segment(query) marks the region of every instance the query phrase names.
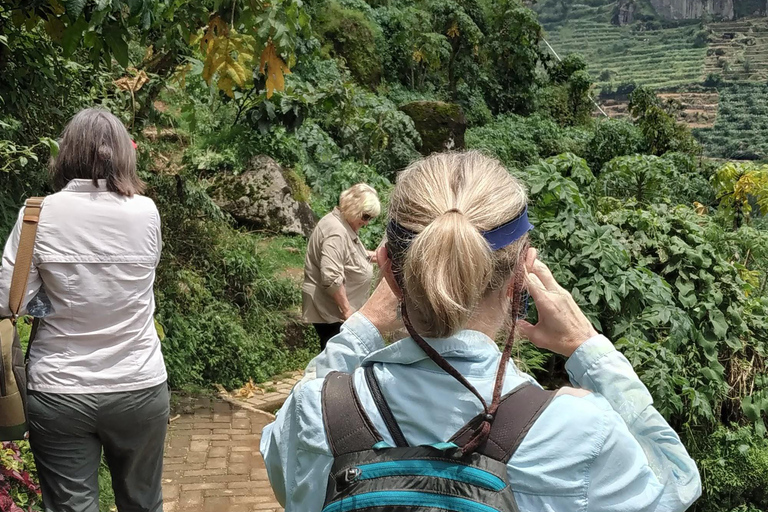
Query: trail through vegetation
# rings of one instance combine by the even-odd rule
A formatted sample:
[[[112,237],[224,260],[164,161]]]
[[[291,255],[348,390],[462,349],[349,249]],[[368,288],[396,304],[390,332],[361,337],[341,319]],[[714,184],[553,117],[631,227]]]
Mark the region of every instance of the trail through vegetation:
[[[495,155],[530,187],[534,245],[598,328],[622,349],[652,393],[656,405],[682,437],[703,471],[704,496],[693,509],[708,512],[768,510],[768,471],[766,347],[768,340],[768,167],[759,163],[712,161],[703,155],[736,156],[721,136],[723,124],[753,122],[745,152],[760,148],[762,99],[755,94],[755,114],[743,113],[742,85],[721,87],[714,129],[697,133],[704,148],[681,120],[680,104],[637,84],[668,87],[704,76],[708,39],[699,42],[699,25],[666,26],[645,12],[644,31],[612,25],[610,3],[596,0],[562,15],[544,1],[538,8],[556,43],[579,47],[588,58],[565,54],[559,63],[543,43],[544,30],[536,13],[516,0],[202,0],[42,0],[33,3],[11,0],[0,7],[0,236],[7,237],[25,196],[51,193],[44,164],[58,150],[55,139],[70,116],[85,106],[100,105],[121,117],[138,143],[140,172],[162,214],[165,246],[156,281],[157,318],[172,386],[178,389],[232,388],[303,366],[319,347],[313,333],[298,321],[304,238],[279,236],[239,224],[215,204],[207,192],[218,176],[243,174],[254,156],[266,154],[284,166],[296,200],[307,200],[318,217],[330,211],[342,190],[361,180],[375,186],[385,203],[398,171],[419,156],[423,141],[435,139],[399,107],[417,100],[438,111],[443,102],[459,105],[467,125],[466,146]],[[520,366],[553,387],[565,382],[564,360],[521,341],[515,353]],[[7,494],[22,508],[41,509],[33,488],[1,468],[0,503]],[[624,119],[596,119],[589,93],[603,90],[622,98]],[[363,231],[364,242],[372,249],[384,234],[381,218]],[[583,13],[580,30],[573,30],[574,11]],[[28,456],[20,468],[33,479]],[[638,81],[620,92],[624,79]]]

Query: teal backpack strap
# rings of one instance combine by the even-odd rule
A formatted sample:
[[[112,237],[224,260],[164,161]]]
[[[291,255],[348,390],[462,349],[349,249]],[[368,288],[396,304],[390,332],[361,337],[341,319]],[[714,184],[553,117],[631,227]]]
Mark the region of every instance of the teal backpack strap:
[[[324,426],[328,442],[334,457],[350,453],[371,450],[375,445],[383,440],[364,411],[354,388],[352,374],[333,372],[326,376],[322,392],[322,409]]]
[[[503,397],[494,417],[490,434],[488,440],[476,451],[506,464],[520,445],[533,424],[543,412],[555,396],[555,392],[544,390],[533,384],[526,383],[519,386]],[[462,447],[472,436],[476,428],[482,421],[484,414],[479,414],[454,435],[450,441]]]

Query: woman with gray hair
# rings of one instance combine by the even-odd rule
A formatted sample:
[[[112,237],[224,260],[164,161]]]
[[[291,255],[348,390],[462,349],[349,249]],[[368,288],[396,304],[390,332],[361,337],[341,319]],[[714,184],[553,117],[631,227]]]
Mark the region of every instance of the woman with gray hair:
[[[42,319],[31,346],[28,370],[28,404],[30,440],[40,479],[45,511],[55,512],[97,512],[99,508],[98,471],[103,450],[110,470],[118,511],[162,511],[162,457],[169,412],[169,399],[166,370],[153,318],[155,306],[153,287],[162,244],[159,213],[152,200],[141,195],[145,186],[136,174],[136,150],[124,125],[106,110],[92,108],[81,111],[67,125],[60,140],[60,152],[50,165],[56,193],[45,198],[41,211],[27,292],[21,312],[38,292],[44,289],[53,311]],[[0,316],[10,316],[9,294],[23,219],[23,209],[5,247],[0,272]]]
[[[341,193],[338,207],[322,218],[310,236],[305,262],[303,290],[303,320],[313,324],[320,338],[321,350],[324,350],[328,340],[339,333],[342,323],[364,304],[369,296],[373,274],[372,262],[376,254],[366,249],[358,235],[359,230],[380,214],[381,207],[376,189],[366,184],[359,183]]]

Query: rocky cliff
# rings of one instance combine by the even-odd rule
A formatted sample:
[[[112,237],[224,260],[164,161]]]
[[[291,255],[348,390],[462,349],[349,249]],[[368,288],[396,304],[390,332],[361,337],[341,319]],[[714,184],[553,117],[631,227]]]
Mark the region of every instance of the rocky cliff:
[[[660,16],[670,19],[695,19],[700,18],[707,14],[718,18],[729,19],[734,19],[734,2],[738,2],[738,0],[650,0],[651,4]]]
[[[714,18],[728,20],[748,16],[765,16],[767,11],[767,0],[650,0],[650,4],[660,16],[670,19],[698,19],[707,15]]]

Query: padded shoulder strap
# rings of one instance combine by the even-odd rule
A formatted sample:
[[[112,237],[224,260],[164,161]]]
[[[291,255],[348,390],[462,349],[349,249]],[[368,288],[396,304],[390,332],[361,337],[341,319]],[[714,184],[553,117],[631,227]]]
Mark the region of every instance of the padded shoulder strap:
[[[33,256],[38,224],[44,198],[34,197],[26,200],[19,244],[16,256],[9,297],[9,305],[14,321],[20,312],[27,289],[28,280]]]
[[[522,442],[531,427],[555,396],[554,392],[544,390],[529,383],[525,383],[513,390],[502,398],[494,418],[488,441],[479,447],[478,452],[506,464]],[[450,440],[459,446],[464,446],[468,441],[481,421],[484,415],[480,414],[468,423]]]
[[[323,419],[327,438],[334,457],[349,453],[369,450],[382,439],[362,407],[354,387],[352,375],[347,373],[333,372],[326,376],[322,392],[322,407]]]

